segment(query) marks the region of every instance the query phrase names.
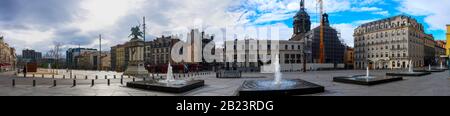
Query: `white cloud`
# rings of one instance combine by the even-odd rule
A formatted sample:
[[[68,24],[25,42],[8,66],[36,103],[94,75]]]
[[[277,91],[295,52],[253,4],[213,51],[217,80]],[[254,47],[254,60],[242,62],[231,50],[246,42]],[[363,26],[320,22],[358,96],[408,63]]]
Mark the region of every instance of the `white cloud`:
[[[450,14],[449,16],[450,7],[447,7],[450,5],[450,1],[448,0],[399,0],[400,4],[401,4],[398,10],[404,13],[416,16],[425,16],[425,22],[430,25],[430,30],[445,30],[445,26],[446,24],[450,24]]]
[[[379,11],[383,9],[376,7],[364,7],[356,8],[357,7],[353,8],[350,10],[358,12],[373,11]]]
[[[0,34],[4,34],[5,38],[5,41],[17,49],[17,52],[22,52],[18,50],[27,49],[49,49],[49,45],[44,45],[47,44],[51,44],[51,38],[55,37],[54,36],[54,31],[50,30],[43,31],[35,30],[0,30]]]
[[[82,43],[82,47],[98,47],[97,39],[98,34],[102,34],[104,38],[104,46],[112,46],[129,40],[128,36],[130,27],[138,25],[138,21],[142,21],[142,16],[146,16],[148,28],[147,32],[150,37],[155,36],[175,34],[186,34],[188,29],[195,28],[212,28],[235,27],[258,27],[262,28],[271,27],[276,27],[280,29],[280,39],[289,39],[292,35],[292,29],[286,25],[278,22],[292,18],[299,9],[299,0],[80,0],[81,4],[72,7],[77,10],[67,10],[68,13],[62,14],[72,14],[75,16],[63,16],[71,19],[62,18],[64,21],[58,25],[46,26],[43,28],[39,25],[31,25],[15,30],[8,29],[4,30],[0,30],[0,33],[5,34],[7,41],[10,37],[10,43],[16,46],[28,46],[42,51],[46,51],[47,46],[38,46],[41,42],[64,41],[70,41],[66,47],[72,47]],[[325,6],[326,12],[331,13],[350,11],[360,11],[371,12],[383,15],[390,14],[381,8],[368,6],[371,4],[379,4],[383,2],[382,0],[325,0]],[[346,43],[352,45],[352,38],[353,30],[359,22],[355,22],[335,24],[333,26],[340,30]],[[435,22],[436,19],[449,19],[435,14],[445,14],[445,10],[438,13],[425,10],[423,10],[428,12],[419,12],[418,15],[426,15],[430,18],[428,22]],[[306,7],[312,18],[317,17],[317,5],[315,0],[306,0]],[[37,16],[48,11],[38,12],[27,11],[32,14],[27,19],[37,19],[31,16]],[[15,13],[18,15],[28,16],[26,11]],[[73,30],[62,34],[57,30],[67,30]],[[274,22],[277,24],[257,25],[268,22]],[[410,10],[417,9],[425,9],[420,7],[416,8],[404,7]],[[40,17],[39,20],[44,20],[51,17]],[[248,33],[241,32],[235,34],[248,35]],[[0,28],[7,27],[0,22]],[[51,10],[59,10],[57,9],[48,9]],[[9,25],[13,27],[16,25]]]
[[[373,12],[373,14],[376,14],[384,16],[389,16],[390,15],[389,11],[380,11],[376,12]]]
[[[333,24],[332,27],[334,27],[337,31],[341,33],[340,38],[341,36],[341,41],[347,45],[353,47],[354,45],[353,33],[355,28],[357,27],[357,25],[348,23],[342,23],[340,24]]]

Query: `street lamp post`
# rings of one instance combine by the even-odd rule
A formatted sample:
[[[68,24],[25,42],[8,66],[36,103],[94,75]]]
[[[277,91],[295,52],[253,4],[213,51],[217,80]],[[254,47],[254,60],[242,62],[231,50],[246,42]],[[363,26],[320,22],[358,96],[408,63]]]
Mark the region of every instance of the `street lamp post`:
[[[99,38],[99,50],[98,59],[97,63],[98,61],[97,65],[99,65],[97,67],[99,71],[103,70],[101,68],[101,63],[102,65],[101,61],[102,53],[101,54],[102,50],[101,43],[101,39],[102,37],[100,33]]]

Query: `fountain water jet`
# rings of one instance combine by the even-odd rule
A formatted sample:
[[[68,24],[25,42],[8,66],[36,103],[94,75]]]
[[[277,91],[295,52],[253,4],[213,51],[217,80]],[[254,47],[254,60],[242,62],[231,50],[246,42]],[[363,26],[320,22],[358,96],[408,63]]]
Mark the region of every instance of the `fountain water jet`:
[[[161,83],[163,83],[169,85],[182,85],[186,83],[186,81],[184,80],[175,80],[173,74],[173,69],[170,63],[169,62],[167,71],[166,75],[166,79],[164,80],[158,81]]]
[[[371,76],[370,73],[370,68],[368,65],[366,68],[366,75],[361,75],[347,76],[337,77],[333,77],[333,81],[336,82],[353,84],[366,85],[373,85],[385,83],[397,81],[402,80],[404,79],[401,77],[397,77],[379,76]]]
[[[127,87],[137,88],[142,89],[150,90],[167,92],[176,93],[180,93],[192,90],[193,89],[204,86],[204,80],[177,80],[174,78],[173,71],[171,64],[169,62],[167,72],[166,79],[157,81],[155,80],[145,81],[129,82],[127,83]]]
[[[412,73],[414,72],[413,67],[412,60],[410,60],[409,65],[409,72]]]
[[[273,65],[274,65],[274,78],[275,76],[274,80],[274,84],[276,85],[280,85],[282,81],[282,74],[280,70],[279,57],[279,55],[276,55],[275,61]]]
[[[429,70],[418,71],[414,71],[413,66],[414,68],[413,62],[411,59],[409,62],[409,70],[405,72],[398,72],[390,73],[386,73],[387,76],[422,76],[431,74]]]
[[[279,57],[277,54],[271,65],[272,66],[274,67],[274,79],[268,80],[249,80],[245,81],[239,90],[238,93],[239,96],[283,96],[298,95],[311,94],[324,92],[324,87],[316,84],[312,83],[299,79],[282,79],[282,74],[280,69],[281,69],[279,62]]]

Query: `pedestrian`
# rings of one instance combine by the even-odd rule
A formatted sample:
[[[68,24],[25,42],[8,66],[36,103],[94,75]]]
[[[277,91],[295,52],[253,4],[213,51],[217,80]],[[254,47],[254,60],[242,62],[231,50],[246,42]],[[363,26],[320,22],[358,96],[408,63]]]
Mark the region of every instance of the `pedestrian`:
[[[28,76],[27,75],[27,69],[25,65],[23,71],[24,77]]]

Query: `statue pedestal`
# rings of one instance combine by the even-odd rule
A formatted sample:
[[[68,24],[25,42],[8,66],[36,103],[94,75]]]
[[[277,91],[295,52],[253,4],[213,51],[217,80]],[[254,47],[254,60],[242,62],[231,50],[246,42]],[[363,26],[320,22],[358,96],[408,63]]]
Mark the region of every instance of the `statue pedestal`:
[[[124,71],[124,75],[134,76],[139,77],[147,77],[149,74],[147,70],[145,69],[144,62],[138,62],[134,61],[136,62],[130,62],[130,63],[127,68],[125,72]]]

